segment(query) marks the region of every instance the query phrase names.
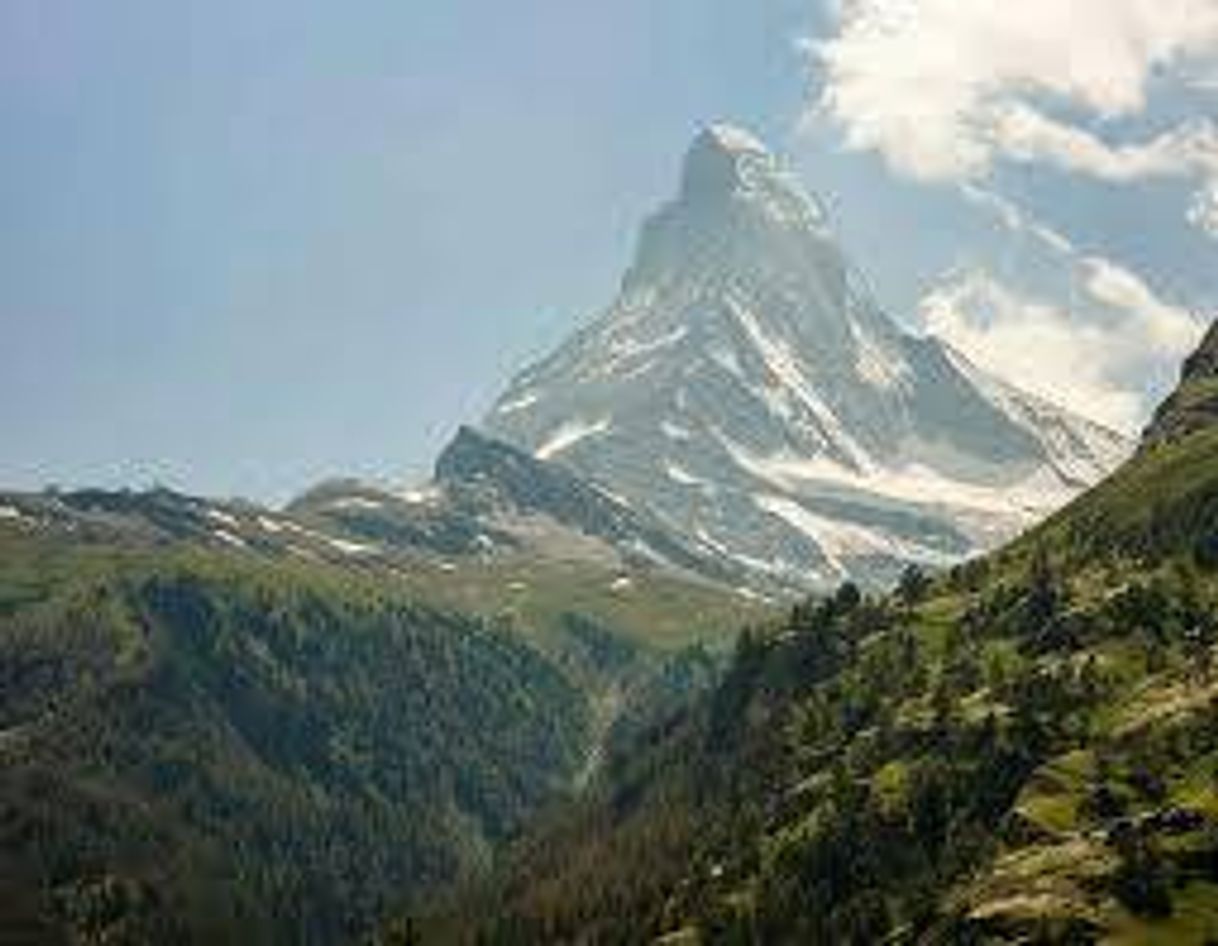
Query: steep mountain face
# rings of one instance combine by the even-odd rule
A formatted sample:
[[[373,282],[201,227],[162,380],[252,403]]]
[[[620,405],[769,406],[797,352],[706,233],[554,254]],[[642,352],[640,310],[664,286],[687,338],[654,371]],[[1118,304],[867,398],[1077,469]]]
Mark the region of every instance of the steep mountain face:
[[[905,333],[880,310],[837,245],[821,208],[768,150],[745,131],[717,125],[699,135],[686,159],[679,196],[648,221],[619,296],[607,312],[548,357],[518,376],[484,421],[486,431],[544,459],[557,459],[639,510],[648,511],[704,550],[733,560],[762,582],[822,586],[846,578],[887,582],[906,561],[946,564],[994,543],[1051,510],[1110,470],[1129,449],[1122,437],[986,375],[942,342]]]
[[[1218,322],[1209,331],[1196,351],[1187,359],[1182,370],[1180,383],[1175,391],[1157,410],[1143,437],[1143,446],[1148,448],[1165,443],[1179,440],[1196,431],[1218,424]]]

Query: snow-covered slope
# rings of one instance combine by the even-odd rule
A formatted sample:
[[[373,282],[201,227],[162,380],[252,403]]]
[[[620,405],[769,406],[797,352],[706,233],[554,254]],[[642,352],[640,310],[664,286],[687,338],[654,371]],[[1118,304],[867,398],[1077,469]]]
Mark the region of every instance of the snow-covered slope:
[[[989,377],[941,341],[905,333],[880,310],[837,245],[823,212],[790,172],[752,134],[716,125],[699,135],[686,159],[679,196],[645,223],[635,260],[612,307],[547,358],[518,376],[484,421],[489,434],[549,460],[558,460],[717,556],[729,556],[761,581],[816,587],[849,578],[888,581],[907,561],[947,564],[1009,536],[1106,474],[1131,448],[1121,436]]]

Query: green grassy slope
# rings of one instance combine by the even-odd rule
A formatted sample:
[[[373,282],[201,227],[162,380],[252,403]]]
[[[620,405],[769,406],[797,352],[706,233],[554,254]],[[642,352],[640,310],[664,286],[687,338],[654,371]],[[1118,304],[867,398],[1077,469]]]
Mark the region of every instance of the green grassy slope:
[[[1089,492],[1022,541],[1023,549],[1038,542],[1056,549],[1076,562],[1117,551],[1150,562],[1174,556],[1196,556],[1207,563],[1218,560],[1218,548],[1213,541],[1218,528],[1218,429],[1204,429],[1182,440],[1159,444],[1134,456],[1119,473]]]
[[[591,563],[548,561],[509,556],[497,560],[464,562],[458,567],[419,563],[394,575],[404,589],[416,597],[447,607],[498,619],[545,644],[564,626],[566,615],[579,614],[592,619],[639,646],[670,653],[699,643],[718,650],[729,648],[740,628],[773,612],[762,603],[709,586],[676,579],[657,571],[636,571],[623,576],[620,572]]]

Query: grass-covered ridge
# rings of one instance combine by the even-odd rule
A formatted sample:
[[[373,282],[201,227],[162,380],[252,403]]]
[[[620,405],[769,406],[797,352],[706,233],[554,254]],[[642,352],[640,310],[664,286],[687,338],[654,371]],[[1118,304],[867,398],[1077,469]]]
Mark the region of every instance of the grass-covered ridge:
[[[1025,538],[1023,547],[1040,542],[1081,559],[1108,554],[1114,550],[1149,560],[1179,556],[1218,561],[1215,539],[1218,529],[1218,428],[1200,431],[1184,439],[1153,445],[1134,455],[1118,474],[1103,482]]]

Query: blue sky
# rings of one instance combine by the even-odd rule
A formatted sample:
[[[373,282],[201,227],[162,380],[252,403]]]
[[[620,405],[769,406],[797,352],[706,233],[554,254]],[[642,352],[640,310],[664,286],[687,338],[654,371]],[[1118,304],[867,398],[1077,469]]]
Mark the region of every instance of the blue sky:
[[[926,0],[914,27],[884,25],[890,8],[921,0],[12,0],[0,6],[0,484],[159,482],[199,492],[278,500],[330,475],[357,475],[391,480],[420,474],[460,421],[475,420],[523,362],[556,342],[610,301],[642,217],[675,188],[682,153],[697,129],[709,120],[730,119],[754,129],[790,158],[833,210],[843,240],[901,322],[932,326],[985,362],[1131,423],[1166,383],[1189,329],[1180,314],[1218,304],[1218,242],[1205,231],[1207,182],[1218,182],[1204,125],[1218,103],[1218,33],[1208,0],[1157,0],[1181,8],[1175,33],[1147,38],[1136,20],[1083,60],[1096,69],[1029,93],[1022,63],[1030,49],[1001,50],[1007,35],[1036,36],[1027,23],[996,31],[953,19],[946,0]],[[962,113],[928,110],[923,139],[893,131],[911,77],[887,75],[905,45],[993,45],[982,64],[965,69],[958,89],[923,61],[912,84],[936,90]],[[1078,57],[1053,55],[1081,21],[1032,23],[1048,38],[1031,49],[1043,75],[1074,73]],[[1103,95],[1103,53],[1116,77],[1144,67],[1143,101]],[[979,149],[962,136],[987,127],[982,157],[966,165],[943,157]]]

